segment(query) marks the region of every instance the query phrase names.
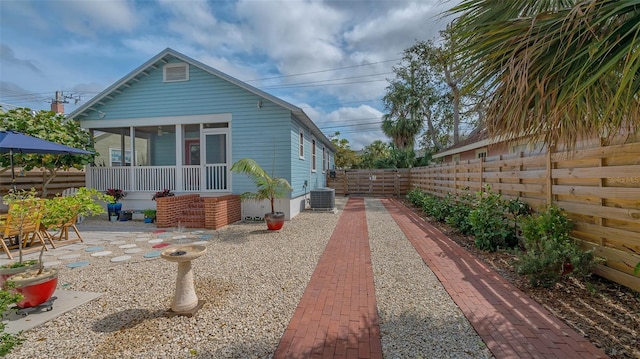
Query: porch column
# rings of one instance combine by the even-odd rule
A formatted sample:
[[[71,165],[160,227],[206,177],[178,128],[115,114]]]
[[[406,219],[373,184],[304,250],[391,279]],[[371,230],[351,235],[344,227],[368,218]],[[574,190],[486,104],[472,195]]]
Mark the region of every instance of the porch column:
[[[183,191],[183,179],[182,174],[183,174],[182,170],[183,162],[184,155],[183,154],[184,149],[183,140],[183,130],[182,125],[177,124],[179,125],[175,125],[175,131],[176,137],[175,135],[176,147],[176,160],[175,187],[175,191]]]
[[[136,174],[134,168],[135,164],[135,128],[132,126],[130,126],[129,131],[130,142],[131,156],[131,163],[129,167],[129,174],[131,186],[130,190],[136,191],[139,190],[136,180]],[[122,153],[122,157],[126,167],[126,152],[123,148]]]

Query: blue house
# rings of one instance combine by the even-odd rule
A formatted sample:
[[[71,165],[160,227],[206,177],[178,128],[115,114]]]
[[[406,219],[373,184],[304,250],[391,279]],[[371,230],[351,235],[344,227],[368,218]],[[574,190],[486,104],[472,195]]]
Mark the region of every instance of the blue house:
[[[277,177],[287,178],[294,189],[289,198],[278,201],[276,210],[284,212],[289,220],[305,208],[305,198],[311,189],[326,186],[326,170],[333,168],[335,148],[329,140],[300,108],[234,78],[174,50],[167,48],[68,115],[93,133],[100,154],[94,166],[87,168],[87,186],[95,189],[120,188],[129,193],[123,201],[125,207],[140,209],[153,207],[152,197],[155,192],[171,188],[176,194],[196,193],[202,196],[219,196],[256,190],[254,184],[243,174],[232,174],[229,170],[234,161],[246,157],[253,158],[267,171]],[[267,203],[254,204],[247,202],[242,204],[243,217],[261,217],[270,210]]]

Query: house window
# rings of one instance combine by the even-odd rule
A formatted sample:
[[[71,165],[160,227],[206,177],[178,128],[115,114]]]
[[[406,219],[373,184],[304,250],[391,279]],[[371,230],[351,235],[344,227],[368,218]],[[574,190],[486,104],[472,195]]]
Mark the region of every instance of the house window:
[[[323,145],[322,152],[322,160],[323,162],[322,169],[323,174],[327,168],[326,163],[327,158],[326,154],[326,150],[324,146]]]
[[[299,133],[299,157],[300,159],[304,159],[304,134],[302,130]]]
[[[315,139],[312,139],[312,150],[311,148],[312,155],[311,153],[312,159],[312,172],[315,172],[317,167],[316,166],[316,143]]]
[[[163,82],[168,82],[189,81],[189,71],[188,64],[184,63],[180,63],[176,64],[166,64],[163,68]]]
[[[476,150],[476,158],[481,158],[483,159],[487,157],[487,148],[481,148],[483,149]]]
[[[109,148],[110,156],[110,160],[111,166],[122,166],[122,164],[121,149],[111,148]],[[131,150],[125,150],[125,166],[131,166]]]

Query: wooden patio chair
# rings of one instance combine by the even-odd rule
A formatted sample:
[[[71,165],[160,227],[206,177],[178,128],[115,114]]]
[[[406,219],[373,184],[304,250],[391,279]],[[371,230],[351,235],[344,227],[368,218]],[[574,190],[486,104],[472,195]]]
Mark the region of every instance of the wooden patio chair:
[[[42,216],[42,211],[44,204],[44,200],[39,200],[25,204],[19,204],[25,206],[24,211],[16,209],[19,203],[13,203],[9,206],[9,210],[3,222],[0,226],[0,232],[2,235],[2,247],[9,259],[13,259],[10,249],[18,249],[19,245],[18,236],[22,235],[21,241],[22,245],[23,253],[28,253],[40,250],[40,246],[34,246],[35,242],[39,242],[44,246],[47,251],[44,238],[40,231],[40,223]],[[50,240],[52,247],[55,248],[54,243]]]
[[[77,207],[73,207],[69,209],[69,216],[64,216],[67,218],[56,218],[59,220],[55,223],[51,223],[49,220],[46,227],[42,222],[40,225],[42,235],[47,238],[53,246],[54,241],[59,243],[64,241],[67,244],[73,243],[79,241],[84,242],[76,225],[78,221]],[[69,230],[71,227],[78,237],[70,239],[69,234]],[[57,231],[53,234],[53,236],[49,230]],[[58,197],[51,200],[54,201],[58,199]],[[45,216],[47,215],[45,210]]]

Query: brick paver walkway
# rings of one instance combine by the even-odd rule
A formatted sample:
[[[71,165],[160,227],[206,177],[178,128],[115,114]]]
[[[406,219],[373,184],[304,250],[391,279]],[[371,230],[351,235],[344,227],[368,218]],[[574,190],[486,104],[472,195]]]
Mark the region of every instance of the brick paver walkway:
[[[349,199],[336,227],[284,334],[275,353],[273,358],[382,358],[379,323],[375,294],[364,202],[362,198]]]
[[[396,200],[384,198],[383,203],[389,212],[426,263],[437,276],[449,294],[485,342],[496,358],[606,358],[605,353],[593,345],[522,292],[516,288],[498,274]]]

